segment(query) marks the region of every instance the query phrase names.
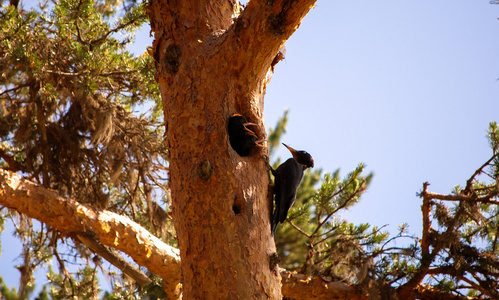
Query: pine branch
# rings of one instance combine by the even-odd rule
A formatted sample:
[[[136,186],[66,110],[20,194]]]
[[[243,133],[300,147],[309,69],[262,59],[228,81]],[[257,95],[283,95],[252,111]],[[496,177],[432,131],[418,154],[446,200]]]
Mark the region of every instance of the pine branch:
[[[1,158],[8,164],[8,168],[5,169],[13,172],[22,171],[24,170],[24,166],[20,163],[18,162],[8,153],[0,146],[0,158]]]
[[[291,224],[292,228],[293,227],[299,232],[304,235],[308,237],[309,238],[312,236],[307,233],[302,229],[296,225],[290,220],[287,221]]]
[[[423,221],[422,242],[421,243],[422,255],[425,256],[429,255],[429,243],[430,245],[429,238],[430,230],[431,226],[430,211],[431,206],[430,201],[431,198],[427,195],[428,191],[427,192],[427,188],[429,185],[428,181],[423,184],[423,191],[421,195],[423,199],[422,211]]]
[[[482,173],[484,168],[488,166],[497,156],[498,158],[499,153],[495,153],[494,155],[475,171],[474,173],[467,181],[465,190],[471,190],[473,182],[476,177],[477,176]]]
[[[124,252],[134,259],[136,263],[147,268],[153,273],[163,278],[166,289],[174,293],[177,285],[180,281],[180,271],[178,250],[167,245],[136,223],[126,217],[104,210],[97,210],[81,204],[71,199],[61,197],[55,192],[28,181],[17,174],[0,169],[0,204],[32,218],[34,218],[55,228],[64,236],[77,235],[83,232],[93,232],[102,244]]]
[[[405,283],[397,288],[397,294],[400,299],[408,299],[412,297],[417,287],[428,274],[430,267],[440,252],[446,245],[445,239],[441,239],[432,245],[433,247],[430,253],[429,249],[430,245],[430,240],[429,236],[431,231],[431,223],[429,215],[431,204],[430,200],[433,199],[428,195],[432,194],[426,190],[430,183],[426,182],[423,185],[423,191],[421,194],[424,202],[422,207],[423,217],[423,228],[422,251],[422,256],[420,265],[411,278]],[[448,222],[446,231],[441,235],[449,235],[457,229],[455,227],[464,212],[463,204],[460,202],[458,209],[452,219]]]
[[[87,246],[94,252],[99,255],[110,263],[115,266],[124,273],[129,276],[138,283],[142,287],[153,282],[147,275],[127,261],[117,253],[110,248],[103,245],[96,239],[94,235],[89,233],[83,234],[76,234],[77,239]]]
[[[27,87],[30,85],[28,84],[22,84],[20,85],[19,85],[13,88],[5,90],[6,91],[1,91],[0,89],[0,96],[5,95],[3,94],[8,94],[8,93],[16,91],[22,88]]]
[[[432,199],[448,201],[459,201],[476,203],[478,202],[482,203],[499,205],[499,201],[490,200],[490,198],[494,197],[494,195],[489,195],[477,197],[473,195],[469,196],[463,195],[448,195],[430,192],[426,191],[425,194],[428,198]]]
[[[73,21],[76,28],[77,32],[77,39],[80,43],[91,46],[105,41],[112,33],[115,33],[120,31],[146,17],[145,11],[143,14],[140,14],[126,22],[120,24],[114,28],[110,29],[104,34],[98,38],[90,40],[84,40],[83,37],[82,33],[77,20]],[[81,5],[81,1],[80,4],[78,5]]]

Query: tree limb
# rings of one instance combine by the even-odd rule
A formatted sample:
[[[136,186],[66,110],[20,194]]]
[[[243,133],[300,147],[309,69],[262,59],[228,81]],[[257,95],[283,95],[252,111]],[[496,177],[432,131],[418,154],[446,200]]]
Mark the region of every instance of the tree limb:
[[[423,256],[424,255],[429,255],[429,236],[431,224],[430,213],[430,198],[428,194],[427,188],[429,184],[430,183],[426,182],[423,185],[423,191],[421,195],[423,199],[422,209],[423,221],[423,226],[421,246]]]
[[[293,227],[299,232],[309,238],[312,236],[307,233],[302,229],[296,225],[290,220],[288,222],[290,223],[292,227]]]
[[[477,175],[478,176],[481,172],[482,173],[484,168],[490,164],[498,155],[499,153],[494,153],[494,155],[475,171],[473,175],[467,180],[465,189],[470,190],[472,187],[473,181]]]
[[[439,195],[426,191],[430,183],[426,182],[423,185],[423,191],[421,194],[423,201],[422,211],[423,215],[423,228],[422,251],[422,257],[420,265],[411,278],[405,283],[397,288],[397,296],[401,299],[411,299],[424,278],[427,275],[431,265],[441,250],[446,246],[443,239],[433,245],[431,252],[429,250],[430,243],[429,240],[429,236],[431,229],[431,222],[429,218],[429,214],[431,206],[430,199],[437,199],[432,196]],[[447,225],[447,230],[441,235],[450,234],[454,231],[459,219],[464,212],[462,202],[459,203],[458,209],[451,221]],[[452,195],[440,195],[444,198],[454,196]]]
[[[24,168],[21,163],[17,162],[11,155],[0,146],[0,158],[4,160],[8,165],[8,170],[15,171],[19,171],[24,170]]]
[[[19,89],[29,86],[29,84],[23,84],[16,86],[10,89],[4,90],[6,91],[0,90],[0,96],[4,95],[5,94],[9,94],[7,93],[13,92]]]
[[[167,290],[173,292],[181,279],[178,250],[164,243],[139,225],[126,217],[108,211],[98,210],[60,196],[55,192],[33,183],[12,172],[0,169],[0,205],[17,211],[29,217],[34,218],[55,228],[63,235],[70,236],[80,235],[89,232],[93,232],[102,244],[124,252],[130,256],[138,264],[145,267],[162,278]]]
[[[430,192],[425,191],[425,194],[428,198],[447,201],[457,201],[472,202],[476,202],[492,204],[499,205],[499,201],[490,200],[491,196],[489,195],[477,197],[473,196],[459,195],[449,195]]]
[[[84,243],[87,246],[95,253],[102,257],[122,271],[122,272],[130,277],[137,282],[140,286],[144,286],[151,283],[152,281],[149,277],[140,270],[127,261],[117,253],[112,250],[112,248],[109,248],[101,244],[93,235],[89,234],[77,234],[76,236],[80,242]]]
[[[422,284],[420,285],[419,285],[415,291],[415,295],[417,295],[417,299],[426,300],[433,300],[437,299],[442,300],[467,300],[478,299],[474,297],[473,298],[469,297],[455,295],[443,292],[440,291],[431,286]]]
[[[246,64],[247,71],[261,78],[265,76],[286,40],[293,34],[300,25],[301,21],[314,6],[315,0],[298,1],[280,0],[269,1],[265,0],[252,0],[237,19],[234,24],[229,30],[229,34],[232,38],[233,47],[249,55],[237,55],[240,57],[248,57],[249,59],[266,58],[265,63],[252,64],[250,63]]]
[[[341,282],[337,282],[333,281],[329,282],[317,276],[310,276],[296,273],[284,270],[281,270],[282,284],[282,294],[284,298],[301,299],[334,299],[338,300],[342,299],[349,300],[367,300],[369,297],[364,296],[360,291],[353,287]]]

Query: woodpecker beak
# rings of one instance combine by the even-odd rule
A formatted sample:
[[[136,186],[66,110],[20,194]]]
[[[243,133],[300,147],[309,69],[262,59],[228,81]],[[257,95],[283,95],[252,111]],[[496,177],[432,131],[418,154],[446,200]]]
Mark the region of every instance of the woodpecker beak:
[[[296,155],[298,151],[287,145],[283,143],[282,143],[291,153],[292,155],[295,159],[296,161],[297,157]]]
[[[294,159],[302,166],[304,170],[310,167],[314,167],[314,163],[313,159],[310,154],[305,151],[300,151],[296,150],[289,146],[283,143],[283,144],[291,153]]]

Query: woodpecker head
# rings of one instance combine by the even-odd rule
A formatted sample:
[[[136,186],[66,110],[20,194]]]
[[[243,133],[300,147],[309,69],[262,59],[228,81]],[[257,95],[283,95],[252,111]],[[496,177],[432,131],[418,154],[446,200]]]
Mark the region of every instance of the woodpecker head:
[[[293,157],[297,162],[303,166],[303,169],[312,168],[314,167],[314,161],[312,157],[308,152],[301,150],[296,150],[287,145],[283,143],[283,144],[291,153]]]

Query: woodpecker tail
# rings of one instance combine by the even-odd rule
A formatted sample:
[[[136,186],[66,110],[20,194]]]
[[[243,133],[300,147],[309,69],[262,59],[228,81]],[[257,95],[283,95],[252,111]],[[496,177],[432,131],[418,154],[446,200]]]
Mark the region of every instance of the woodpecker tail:
[[[271,225],[271,233],[275,238],[275,233],[277,226],[279,223],[279,215],[276,208],[272,216]]]
[[[275,238],[275,233],[278,223],[279,222],[274,222],[273,220],[271,230],[272,237],[273,235]]]

